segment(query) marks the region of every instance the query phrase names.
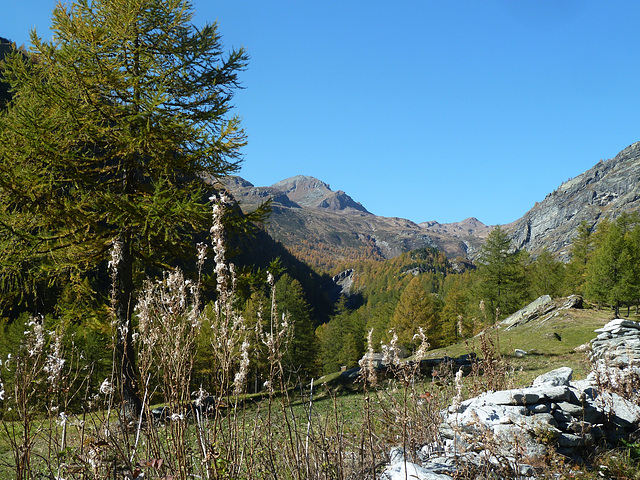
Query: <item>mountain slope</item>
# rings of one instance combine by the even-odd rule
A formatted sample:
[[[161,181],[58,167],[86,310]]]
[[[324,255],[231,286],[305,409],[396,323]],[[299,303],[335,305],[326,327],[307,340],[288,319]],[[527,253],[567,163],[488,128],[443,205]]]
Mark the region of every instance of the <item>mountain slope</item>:
[[[445,229],[453,230],[451,234],[434,227],[435,223],[428,225],[419,225],[409,220],[393,217],[382,217],[371,214],[366,208],[342,191],[335,192],[325,183],[313,177],[305,176],[296,176],[267,187],[256,187],[240,177],[230,177],[224,182],[244,210],[250,210],[268,198],[272,199],[273,212],[266,226],[269,233],[277,240],[315,265],[328,269],[341,265],[349,260],[366,258],[379,259],[392,258],[406,251],[427,247],[436,247],[446,252],[449,257],[466,256],[469,250],[476,250],[481,241],[473,232],[485,226],[476,220],[475,227],[458,227],[454,224],[445,225]]]
[[[637,210],[640,206],[640,141],[624,149],[613,159],[600,162],[587,171],[564,183],[541,202],[537,204],[521,218],[515,222],[509,230],[515,245],[519,248],[523,248],[535,254],[544,248],[566,261],[569,257],[571,244],[577,228],[584,220],[591,226],[597,225],[602,219],[610,216],[614,218],[621,213]]]

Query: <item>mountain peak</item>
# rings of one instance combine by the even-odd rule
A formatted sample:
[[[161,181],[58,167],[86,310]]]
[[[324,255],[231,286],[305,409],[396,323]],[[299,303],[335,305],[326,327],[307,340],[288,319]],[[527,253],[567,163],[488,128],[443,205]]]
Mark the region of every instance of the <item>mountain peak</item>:
[[[357,212],[370,214],[365,207],[341,190],[335,192],[331,190],[328,184],[312,176],[298,175],[280,181],[268,187],[255,187],[250,183],[240,177],[228,177],[225,183],[237,198],[242,197],[244,203],[251,204],[261,202],[270,197],[274,203],[282,207],[293,208],[310,208],[341,212]]]
[[[355,201],[343,191],[340,190],[336,192],[332,191],[328,184],[312,176],[298,175],[278,182],[272,185],[271,188],[281,191],[292,202],[303,207],[320,208],[335,211],[355,210],[360,212],[369,213],[360,203]]]
[[[271,188],[279,190],[289,198],[293,202],[301,206],[308,207],[315,207],[324,200],[324,198],[332,192],[329,185],[311,176],[298,175],[278,182],[272,185]]]
[[[272,188],[276,188],[283,191],[290,191],[298,189],[308,189],[313,188],[320,189],[331,190],[329,185],[314,177],[303,175],[297,175],[292,177],[282,180],[272,185]]]

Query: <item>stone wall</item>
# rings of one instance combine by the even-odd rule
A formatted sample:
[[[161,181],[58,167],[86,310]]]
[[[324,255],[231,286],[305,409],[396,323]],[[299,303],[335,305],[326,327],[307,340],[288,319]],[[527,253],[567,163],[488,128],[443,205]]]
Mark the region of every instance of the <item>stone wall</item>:
[[[635,384],[630,379],[638,378],[636,369],[640,359],[640,323],[617,319],[596,331],[600,335],[592,342],[594,365],[592,373],[584,380],[572,381],[572,368],[563,367],[540,376],[529,387],[486,393],[450,407],[442,412],[443,421],[440,427],[442,442],[438,445],[424,446],[416,456],[421,459],[421,465],[405,461],[402,450],[394,450],[390,464],[380,479],[399,480],[411,472],[411,479],[449,479],[462,464],[511,472],[506,478],[535,478],[535,469],[529,464],[538,457],[543,457],[552,449],[558,453],[579,461],[585,452],[591,452],[597,446],[613,447],[622,439],[628,439],[638,428],[640,421],[640,407],[635,399]]]

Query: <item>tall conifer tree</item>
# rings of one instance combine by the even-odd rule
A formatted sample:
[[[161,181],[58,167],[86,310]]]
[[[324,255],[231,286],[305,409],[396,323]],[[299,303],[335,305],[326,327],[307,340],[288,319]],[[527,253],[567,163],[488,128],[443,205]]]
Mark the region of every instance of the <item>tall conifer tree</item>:
[[[164,266],[192,247],[193,234],[206,228],[209,216],[203,176],[215,177],[236,171],[240,160],[238,150],[246,141],[238,118],[230,114],[232,95],[238,86],[237,73],[246,67],[247,55],[243,49],[224,54],[216,24],[194,28],[191,4],[186,0],[78,0],[68,6],[59,3],[52,16],[53,41],[43,41],[32,31],[29,62],[17,53],[7,60],[3,75],[11,84],[14,100],[0,118],[0,282],[6,293],[26,291],[44,277],[48,287],[62,281],[80,284],[90,270],[103,263],[115,246],[113,310],[118,328],[117,343],[118,362],[124,403],[130,414],[140,410],[131,337],[135,285],[148,265]]]
[[[513,246],[508,234],[498,226],[492,230],[483,246],[477,261],[479,278],[478,293],[481,299],[489,309],[488,316],[492,316],[498,311],[502,316],[516,311],[525,296],[524,270],[520,255]]]

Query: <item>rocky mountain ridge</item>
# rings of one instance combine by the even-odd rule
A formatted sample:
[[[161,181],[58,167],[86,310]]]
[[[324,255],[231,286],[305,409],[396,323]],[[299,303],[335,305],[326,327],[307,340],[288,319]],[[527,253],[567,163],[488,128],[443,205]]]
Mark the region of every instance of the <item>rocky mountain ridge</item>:
[[[452,258],[459,256],[465,257],[477,249],[490,229],[476,219],[468,219],[460,223],[444,224],[433,222],[418,224],[409,220],[396,217],[383,217],[372,214],[361,204],[342,191],[332,191],[329,185],[313,177],[298,175],[266,187],[257,187],[240,177],[235,176],[226,178],[225,184],[244,210],[251,210],[269,198],[272,202],[272,214],[266,226],[269,233],[277,240],[287,245],[300,244],[330,245],[334,250],[349,249],[353,252],[361,251],[365,256],[382,259],[394,257],[405,251],[427,247],[439,248]]]
[[[640,208],[640,141],[622,150],[615,158],[599,162],[592,168],[563,184],[514,223],[510,232],[516,248],[525,249],[535,254],[545,248],[564,260],[568,260],[572,241],[578,226],[584,221],[591,227],[596,225],[606,217],[616,218],[620,213],[634,211]]]
[[[270,234],[285,245],[307,245],[310,250],[322,250],[322,254],[338,258],[356,255],[380,259],[391,258],[405,251],[426,247],[435,247],[445,252],[449,258],[464,257],[473,259],[484,241],[494,226],[487,226],[472,216],[460,222],[444,224],[432,220],[418,224],[410,220],[394,217],[380,217],[373,214],[343,191],[332,191],[329,185],[313,177],[298,175],[266,187],[258,187],[239,177],[229,177],[224,182],[245,210],[250,210],[268,198],[272,199],[273,213],[267,225]],[[584,221],[590,226],[596,226],[603,218],[611,217],[640,208],[640,141],[624,149],[613,159],[599,162],[589,170],[564,183],[516,221],[501,227],[509,232],[516,247],[530,252],[535,255],[545,248],[563,260],[569,260],[571,244],[578,226]]]

